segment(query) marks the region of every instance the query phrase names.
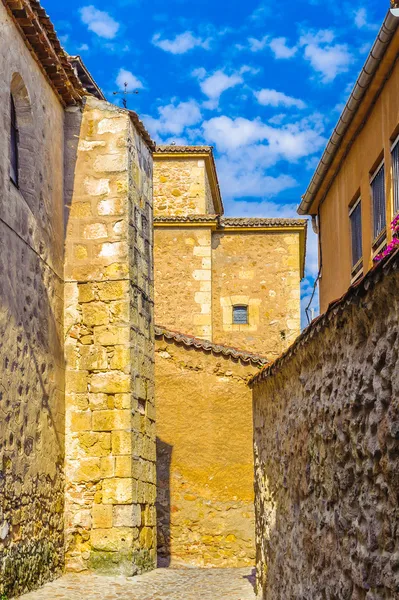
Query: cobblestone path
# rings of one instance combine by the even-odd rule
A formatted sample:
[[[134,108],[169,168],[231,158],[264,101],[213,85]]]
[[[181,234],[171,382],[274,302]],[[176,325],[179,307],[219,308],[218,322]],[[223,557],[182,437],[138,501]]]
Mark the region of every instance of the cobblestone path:
[[[255,600],[252,583],[253,579],[250,569],[184,569],[180,570],[166,569],[159,569],[150,573],[134,578],[109,578],[96,575],[67,575],[45,586],[39,590],[20,597],[20,600],[226,600]]]

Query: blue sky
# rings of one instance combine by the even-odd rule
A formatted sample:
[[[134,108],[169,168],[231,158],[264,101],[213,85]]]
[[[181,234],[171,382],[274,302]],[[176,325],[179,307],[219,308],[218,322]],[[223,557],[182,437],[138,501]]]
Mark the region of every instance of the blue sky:
[[[300,0],[290,3],[271,1],[183,0],[117,0],[113,2],[76,0],[44,0],[44,4],[67,51],[72,54],[79,54],[110,101],[119,102],[113,92],[122,89],[125,80],[131,90],[139,89],[139,94],[128,96],[128,107],[137,111],[157,142],[214,145],[226,214],[236,216],[295,217],[297,206],[374,40],[388,7],[388,2],[328,2],[320,0]],[[303,305],[307,303],[317,271],[317,247],[315,236],[310,235],[306,278],[302,285]]]

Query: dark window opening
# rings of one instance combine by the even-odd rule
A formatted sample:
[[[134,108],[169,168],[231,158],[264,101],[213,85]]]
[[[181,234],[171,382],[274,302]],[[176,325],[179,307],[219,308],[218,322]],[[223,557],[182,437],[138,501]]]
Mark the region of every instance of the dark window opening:
[[[233,324],[248,324],[248,306],[242,305],[238,306],[234,306],[233,309]]]
[[[10,142],[10,177],[13,183],[18,187],[18,167],[19,169],[18,144],[19,138],[16,112],[14,100],[12,95],[10,96],[11,104],[11,119]]]
[[[361,204],[360,199],[352,209],[350,213],[351,232],[352,244],[352,268],[356,267],[362,258],[362,225]]]
[[[373,230],[374,240],[377,240],[386,229],[386,209],[385,186],[385,169],[383,164],[377,171],[371,182],[373,209]]]

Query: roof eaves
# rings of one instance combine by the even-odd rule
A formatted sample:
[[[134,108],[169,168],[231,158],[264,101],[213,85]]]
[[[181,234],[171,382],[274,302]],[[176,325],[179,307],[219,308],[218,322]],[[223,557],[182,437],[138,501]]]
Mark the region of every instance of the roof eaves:
[[[220,216],[224,214],[224,208],[217,171],[216,164],[214,156],[213,147],[208,145],[202,146],[162,145],[157,145],[154,157],[165,155],[174,154],[183,156],[188,154],[191,155],[200,155],[207,154],[209,157],[209,162],[207,165],[207,172],[211,187],[213,191],[214,207]]]
[[[66,53],[63,49],[50,19],[37,0],[2,0],[3,4],[12,18],[29,50],[35,59],[64,106],[80,103],[86,93],[71,64]]]
[[[139,132],[143,138],[146,144],[153,154],[156,149],[156,143],[152,139],[149,133],[141,120],[136,112],[129,110],[129,114],[132,121],[134,125]]]
[[[344,137],[348,130],[366,94],[381,63],[387,49],[399,25],[399,19],[395,17],[388,10],[388,12],[369,55],[335,128],[328,142],[314,174],[298,208],[298,213],[301,215],[309,214],[318,192],[341,145]]]
[[[179,344],[181,344],[189,348],[193,348],[217,355],[222,355],[228,358],[239,360],[247,364],[253,364],[260,367],[265,365],[270,362],[266,357],[231,347],[215,343],[178,332],[156,325],[155,328],[155,337],[159,339],[163,338],[167,341],[171,340]]]

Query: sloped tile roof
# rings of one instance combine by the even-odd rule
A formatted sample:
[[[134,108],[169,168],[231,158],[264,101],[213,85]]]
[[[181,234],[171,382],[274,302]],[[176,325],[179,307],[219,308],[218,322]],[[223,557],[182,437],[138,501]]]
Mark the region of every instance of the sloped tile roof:
[[[170,340],[188,347],[193,347],[198,350],[212,353],[216,355],[222,355],[228,358],[239,360],[244,363],[259,366],[264,366],[270,362],[266,357],[228,346],[218,344],[192,336],[178,332],[156,325],[155,328],[155,336],[158,340],[164,338],[166,342]]]
[[[350,287],[346,293],[339,299],[330,303],[327,311],[312,321],[312,322],[283,354],[275,360],[267,365],[248,382],[251,387],[273,375],[281,369],[287,361],[295,355],[297,351],[305,345],[315,336],[322,334],[323,330],[329,325],[330,320],[340,313],[344,312],[347,306],[358,301],[358,299],[365,297],[384,277],[394,272],[399,273],[399,249],[376,265],[361,279]],[[378,318],[377,314],[374,318]]]
[[[63,49],[58,38],[52,22],[38,0],[1,0],[17,26],[25,43],[33,56],[42,69],[50,83],[64,105],[72,105],[81,101],[86,92],[76,74],[67,54]]]
[[[205,214],[192,214],[194,215],[168,216],[154,216],[154,222],[164,223],[172,223],[177,222],[175,223],[194,222],[212,222],[217,221],[219,215]]]
[[[162,153],[171,153],[173,152],[178,153],[182,153],[201,154],[206,153],[213,154],[213,146],[203,145],[205,146],[193,146],[171,145],[157,145],[157,152]]]
[[[307,227],[307,219],[283,218],[246,218],[226,217],[222,217],[220,220],[220,227],[252,227],[254,228],[259,227]]]

